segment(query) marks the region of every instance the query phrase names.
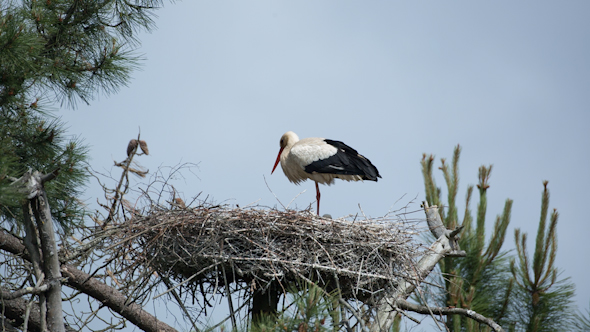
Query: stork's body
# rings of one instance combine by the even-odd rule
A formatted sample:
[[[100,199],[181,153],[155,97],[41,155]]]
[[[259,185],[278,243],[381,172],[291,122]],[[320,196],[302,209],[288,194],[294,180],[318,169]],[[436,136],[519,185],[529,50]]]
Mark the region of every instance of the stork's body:
[[[277,165],[280,163],[284,173],[290,182],[297,184],[308,179],[314,180],[316,188],[317,212],[319,216],[320,194],[318,183],[332,185],[337,178],[349,181],[369,180],[376,181],[381,177],[376,167],[366,158],[349,146],[341,142],[322,138],[307,138],[300,140],[294,132],[289,131],[282,136],[280,142],[280,150],[272,172],[276,169]]]

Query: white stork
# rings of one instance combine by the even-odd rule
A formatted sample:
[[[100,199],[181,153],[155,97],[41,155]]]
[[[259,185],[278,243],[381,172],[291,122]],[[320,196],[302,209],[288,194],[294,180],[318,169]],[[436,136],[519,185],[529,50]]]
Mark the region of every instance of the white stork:
[[[306,138],[301,140],[293,131],[284,133],[280,140],[280,150],[271,174],[273,173],[280,162],[284,173],[290,182],[297,184],[308,179],[315,181],[317,206],[317,212],[319,216],[320,196],[319,183],[330,185],[334,183],[335,178],[351,181],[367,180],[376,181],[381,177],[377,169],[370,161],[355,150],[342,142],[323,138]]]

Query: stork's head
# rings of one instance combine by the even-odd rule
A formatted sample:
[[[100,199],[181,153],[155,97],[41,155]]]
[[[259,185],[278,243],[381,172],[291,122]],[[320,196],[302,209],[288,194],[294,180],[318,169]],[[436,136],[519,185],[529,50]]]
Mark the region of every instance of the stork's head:
[[[288,146],[292,146],[294,144],[298,141],[299,141],[299,137],[294,132],[290,131],[289,131],[282,135],[282,136],[280,140],[280,148],[283,149]]]
[[[299,142],[299,137],[294,132],[290,131],[289,131],[282,135],[282,136],[280,140],[280,149],[275,163],[272,171],[271,174],[274,173],[274,172],[280,161],[280,159],[281,155],[286,147],[290,147],[294,145],[298,140]]]

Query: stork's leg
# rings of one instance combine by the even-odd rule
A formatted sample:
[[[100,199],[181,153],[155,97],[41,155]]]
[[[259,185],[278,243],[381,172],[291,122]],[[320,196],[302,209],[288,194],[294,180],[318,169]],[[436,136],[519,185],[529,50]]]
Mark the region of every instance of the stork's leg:
[[[321,196],[318,184],[318,182],[315,182],[316,192],[317,210],[317,214],[319,217],[320,199]]]

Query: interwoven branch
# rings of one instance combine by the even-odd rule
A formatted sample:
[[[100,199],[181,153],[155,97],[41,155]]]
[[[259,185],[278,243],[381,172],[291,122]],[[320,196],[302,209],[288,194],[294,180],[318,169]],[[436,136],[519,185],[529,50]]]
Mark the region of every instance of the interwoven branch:
[[[409,274],[412,258],[416,257],[419,246],[412,242],[412,235],[416,234],[414,224],[392,219],[386,220],[354,221],[343,219],[324,219],[307,212],[211,207],[185,208],[157,209],[143,216],[137,216],[119,225],[107,245],[119,257],[126,257],[119,266],[124,270],[133,270],[136,275],[139,269],[146,268],[179,282],[192,279],[183,286],[185,290],[211,293],[220,292],[217,285],[222,284],[224,268],[230,281],[246,282],[256,288],[266,288],[273,280],[288,284],[299,280],[301,276],[314,280],[329,289],[339,288],[343,297],[367,300],[387,288],[397,285],[402,278],[411,279]]]

